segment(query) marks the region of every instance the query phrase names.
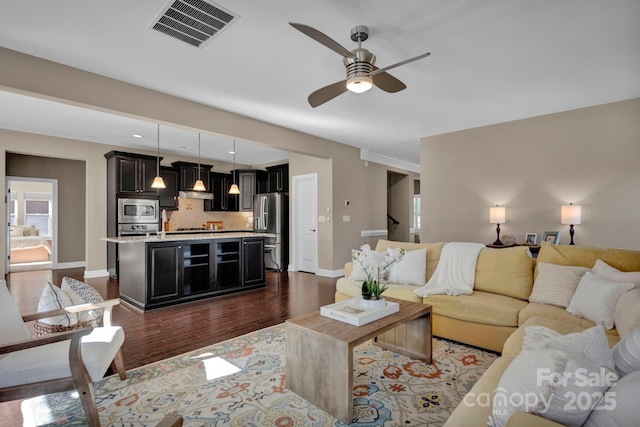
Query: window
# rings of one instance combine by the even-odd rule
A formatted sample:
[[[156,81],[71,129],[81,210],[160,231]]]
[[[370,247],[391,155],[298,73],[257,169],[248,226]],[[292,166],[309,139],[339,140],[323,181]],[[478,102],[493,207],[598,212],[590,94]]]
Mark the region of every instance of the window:
[[[415,194],[413,200],[413,206],[414,220],[413,218],[414,230],[419,231],[421,227],[421,201],[420,196],[419,194]]]
[[[51,193],[25,193],[25,225],[34,225],[39,231],[40,236],[51,236]]]

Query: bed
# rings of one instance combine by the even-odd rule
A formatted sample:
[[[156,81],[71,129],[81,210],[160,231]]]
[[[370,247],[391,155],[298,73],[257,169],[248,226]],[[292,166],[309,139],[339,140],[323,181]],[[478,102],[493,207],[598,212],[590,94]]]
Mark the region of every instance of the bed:
[[[17,264],[39,262],[46,262],[51,260],[51,255],[52,251],[50,243],[46,238],[38,236],[37,230],[32,226],[23,226],[17,225],[11,227],[10,235],[10,264]]]

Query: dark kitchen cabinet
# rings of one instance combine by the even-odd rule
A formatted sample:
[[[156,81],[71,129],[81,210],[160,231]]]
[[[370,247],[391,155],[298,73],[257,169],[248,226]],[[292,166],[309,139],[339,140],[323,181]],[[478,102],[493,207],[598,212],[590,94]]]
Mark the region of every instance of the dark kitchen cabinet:
[[[182,295],[186,297],[188,296],[210,292],[213,286],[213,246],[210,242],[190,243],[182,242],[183,276]]]
[[[230,188],[233,182],[232,174],[215,173],[211,173],[211,181],[210,185],[213,196],[213,200],[205,200],[204,209],[210,211],[238,211],[238,195],[232,195],[228,194]]]
[[[236,288],[242,285],[241,255],[241,239],[225,239],[216,241],[216,259],[215,263],[216,267],[215,284],[216,290],[222,290]]]
[[[147,290],[146,305],[152,305],[176,299],[181,296],[182,272],[182,245],[175,242],[167,242],[165,243],[153,243],[147,245]]]
[[[113,151],[105,154],[107,161],[108,175],[113,182],[107,185],[113,185],[114,191],[119,197],[144,196],[155,196],[158,194],[156,190],[150,187],[157,173],[157,162],[156,157],[148,156]]]
[[[181,162],[173,162],[172,166],[178,170],[179,174],[179,189],[182,191],[192,191],[194,185],[198,178],[198,163]],[[200,178],[204,184],[207,192],[211,192],[210,183],[210,176],[212,165],[200,164]]]
[[[166,188],[158,191],[160,200],[159,205],[161,209],[172,210],[178,210],[179,173],[178,170],[168,167],[161,167],[160,173],[165,183]]]
[[[249,286],[261,284],[265,282],[264,247],[264,238],[243,238],[243,286]]]
[[[268,192],[289,192],[288,169],[288,164],[284,164],[282,165],[267,167],[268,181]]]

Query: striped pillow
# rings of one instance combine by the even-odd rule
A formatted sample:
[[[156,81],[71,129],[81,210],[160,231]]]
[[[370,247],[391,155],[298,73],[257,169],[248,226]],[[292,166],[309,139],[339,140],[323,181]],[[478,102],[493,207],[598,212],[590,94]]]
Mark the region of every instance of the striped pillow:
[[[591,269],[585,267],[571,266],[565,266],[541,262],[538,265],[538,275],[534,283],[532,292],[529,298],[530,302],[534,303],[547,304],[567,308],[583,275]]]
[[[60,309],[74,305],[69,297],[65,292],[49,283],[45,287],[40,298],[37,311],[39,312],[43,312]],[[48,318],[40,319],[39,322],[51,325],[55,325],[69,327],[78,323],[78,318],[76,314],[72,313],[66,313],[68,314]]]

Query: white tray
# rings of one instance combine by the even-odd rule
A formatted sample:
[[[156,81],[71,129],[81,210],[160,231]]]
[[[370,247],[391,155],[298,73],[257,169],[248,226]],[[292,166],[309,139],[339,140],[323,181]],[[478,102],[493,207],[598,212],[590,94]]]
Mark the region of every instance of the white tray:
[[[321,307],[320,315],[337,320],[356,326],[361,326],[379,319],[399,311],[399,304],[394,302],[386,301],[385,307],[376,309],[368,308],[363,304],[362,298],[358,297]]]

